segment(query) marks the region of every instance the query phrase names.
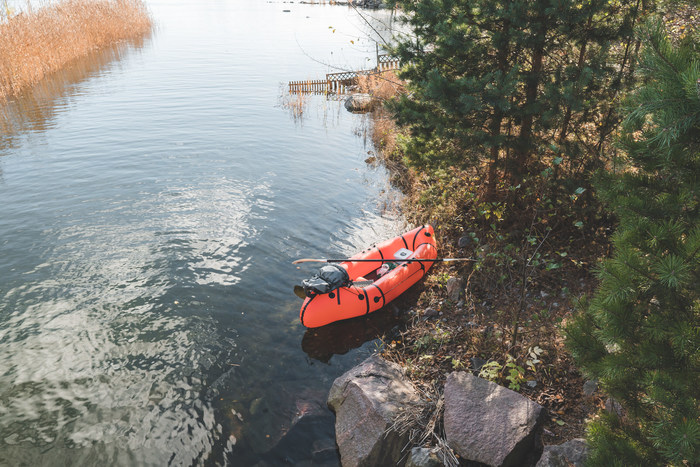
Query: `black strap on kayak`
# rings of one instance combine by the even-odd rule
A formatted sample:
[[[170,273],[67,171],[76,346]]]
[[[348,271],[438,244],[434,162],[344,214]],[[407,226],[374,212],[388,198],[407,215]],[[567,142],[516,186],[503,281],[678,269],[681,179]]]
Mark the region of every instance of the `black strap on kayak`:
[[[420,274],[422,278],[426,272],[424,268],[422,272],[419,268],[418,270],[416,270],[408,276],[405,280],[400,282],[386,292],[387,293],[391,292],[393,290],[405,281],[410,280],[411,277],[417,273],[421,273]],[[384,292],[375,285],[377,284],[373,284],[373,286],[377,288],[380,292],[382,294],[382,298],[383,302],[382,307],[386,304]],[[374,299],[375,303],[379,301],[379,297],[375,297]]]
[[[418,229],[413,239],[413,250],[414,252],[417,248],[415,244],[418,236],[426,227],[424,224],[420,229]]]
[[[317,295],[313,295],[315,296],[309,297],[309,298],[305,305],[303,307],[301,311],[301,315],[300,320],[303,326],[304,325],[305,327],[304,320],[304,316],[306,309],[313,300]]]
[[[370,302],[369,297],[367,294],[364,298],[364,299],[366,303],[366,314],[369,314],[370,312]]]
[[[432,243],[426,242],[420,244],[414,249],[418,250],[417,249],[424,245],[427,245],[435,249],[435,247]],[[424,271],[424,272],[426,271],[421,261],[416,261],[421,267]],[[428,261],[430,261],[430,259],[426,259],[426,263]]]
[[[384,307],[386,303],[386,300],[385,295],[381,288],[375,284],[372,284],[372,286],[377,288],[381,295],[382,303],[382,307]],[[374,302],[377,303],[379,302],[379,297],[374,297]],[[369,300],[367,300],[368,304],[367,303],[368,310],[368,314],[369,312]]]

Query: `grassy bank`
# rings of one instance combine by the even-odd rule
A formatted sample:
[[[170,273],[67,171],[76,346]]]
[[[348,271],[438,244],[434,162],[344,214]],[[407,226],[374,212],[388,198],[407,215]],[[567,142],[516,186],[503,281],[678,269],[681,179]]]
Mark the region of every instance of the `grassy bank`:
[[[95,50],[125,39],[139,37],[149,32],[152,27],[152,20],[144,4],[139,0],[67,0],[36,10],[11,16],[0,21],[0,98],[18,94],[24,89],[38,82],[47,75],[60,69],[74,60]]]

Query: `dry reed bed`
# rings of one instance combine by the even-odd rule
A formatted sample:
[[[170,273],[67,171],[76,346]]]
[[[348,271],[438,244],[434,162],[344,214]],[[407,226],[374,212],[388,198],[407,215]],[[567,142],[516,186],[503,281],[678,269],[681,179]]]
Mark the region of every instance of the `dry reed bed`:
[[[397,138],[398,130],[395,122],[391,115],[385,110],[383,106],[378,106],[372,113],[370,121],[370,133],[373,144],[379,155],[381,155],[385,164],[388,164],[390,155],[393,154],[397,147]],[[399,79],[394,71],[388,71],[383,73],[361,76],[358,77],[357,87],[359,92],[366,93],[383,102],[395,97],[405,92],[405,87],[403,82]]]
[[[93,51],[122,40],[143,36],[152,30],[152,19],[142,0],[65,0],[56,4],[42,8],[30,13],[21,13],[0,23],[0,99],[17,94],[27,87],[35,84],[45,76],[60,69],[72,61]]]

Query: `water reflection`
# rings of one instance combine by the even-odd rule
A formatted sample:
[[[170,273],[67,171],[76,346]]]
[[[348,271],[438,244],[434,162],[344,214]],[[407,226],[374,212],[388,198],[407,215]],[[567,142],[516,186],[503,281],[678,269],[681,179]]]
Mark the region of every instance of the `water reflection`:
[[[373,341],[389,333],[393,328],[401,323],[400,319],[391,306],[372,313],[368,315],[314,329],[309,329],[305,332],[301,344],[303,350],[309,357],[327,364],[334,355],[342,355],[369,342]]]
[[[68,105],[71,97],[82,92],[80,85],[86,81],[105,72],[118,64],[128,54],[141,49],[150,41],[151,35],[134,38],[94,52],[78,59],[63,69],[48,76],[16,97],[12,97],[0,104],[0,152],[16,148],[19,136],[26,133],[42,133],[54,127],[56,117]]]

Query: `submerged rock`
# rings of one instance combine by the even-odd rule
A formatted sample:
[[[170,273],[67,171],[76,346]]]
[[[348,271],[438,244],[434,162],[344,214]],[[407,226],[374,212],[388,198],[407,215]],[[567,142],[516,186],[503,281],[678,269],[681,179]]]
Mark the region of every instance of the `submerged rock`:
[[[453,372],[448,376],[444,391],[445,402],[444,415],[444,425],[447,443],[461,458],[494,466],[530,465],[538,458],[541,451],[540,435],[544,411],[541,406],[518,393],[466,372]]]
[[[295,422],[288,432],[284,435],[274,447],[267,452],[261,455],[259,460],[255,467],[268,467],[286,465],[301,465],[305,464],[338,466],[337,454],[332,437],[327,432],[327,426],[333,414],[315,414],[305,415]]]
[[[295,411],[292,419],[272,448],[260,455],[256,467],[264,467],[292,465],[338,466],[338,454],[336,448],[333,429],[333,415],[325,406],[323,396],[317,397],[315,393],[301,390],[294,404]],[[244,461],[240,459],[233,457],[229,459],[235,466]]]
[[[342,375],[334,381],[328,399],[328,405],[336,415],[336,442],[339,448],[342,465],[346,467],[359,466],[399,465],[402,458],[402,451],[408,440],[407,435],[401,435],[392,428],[395,418],[402,407],[421,402],[418,393],[398,365],[388,362],[377,355],[373,355],[356,367]]]

